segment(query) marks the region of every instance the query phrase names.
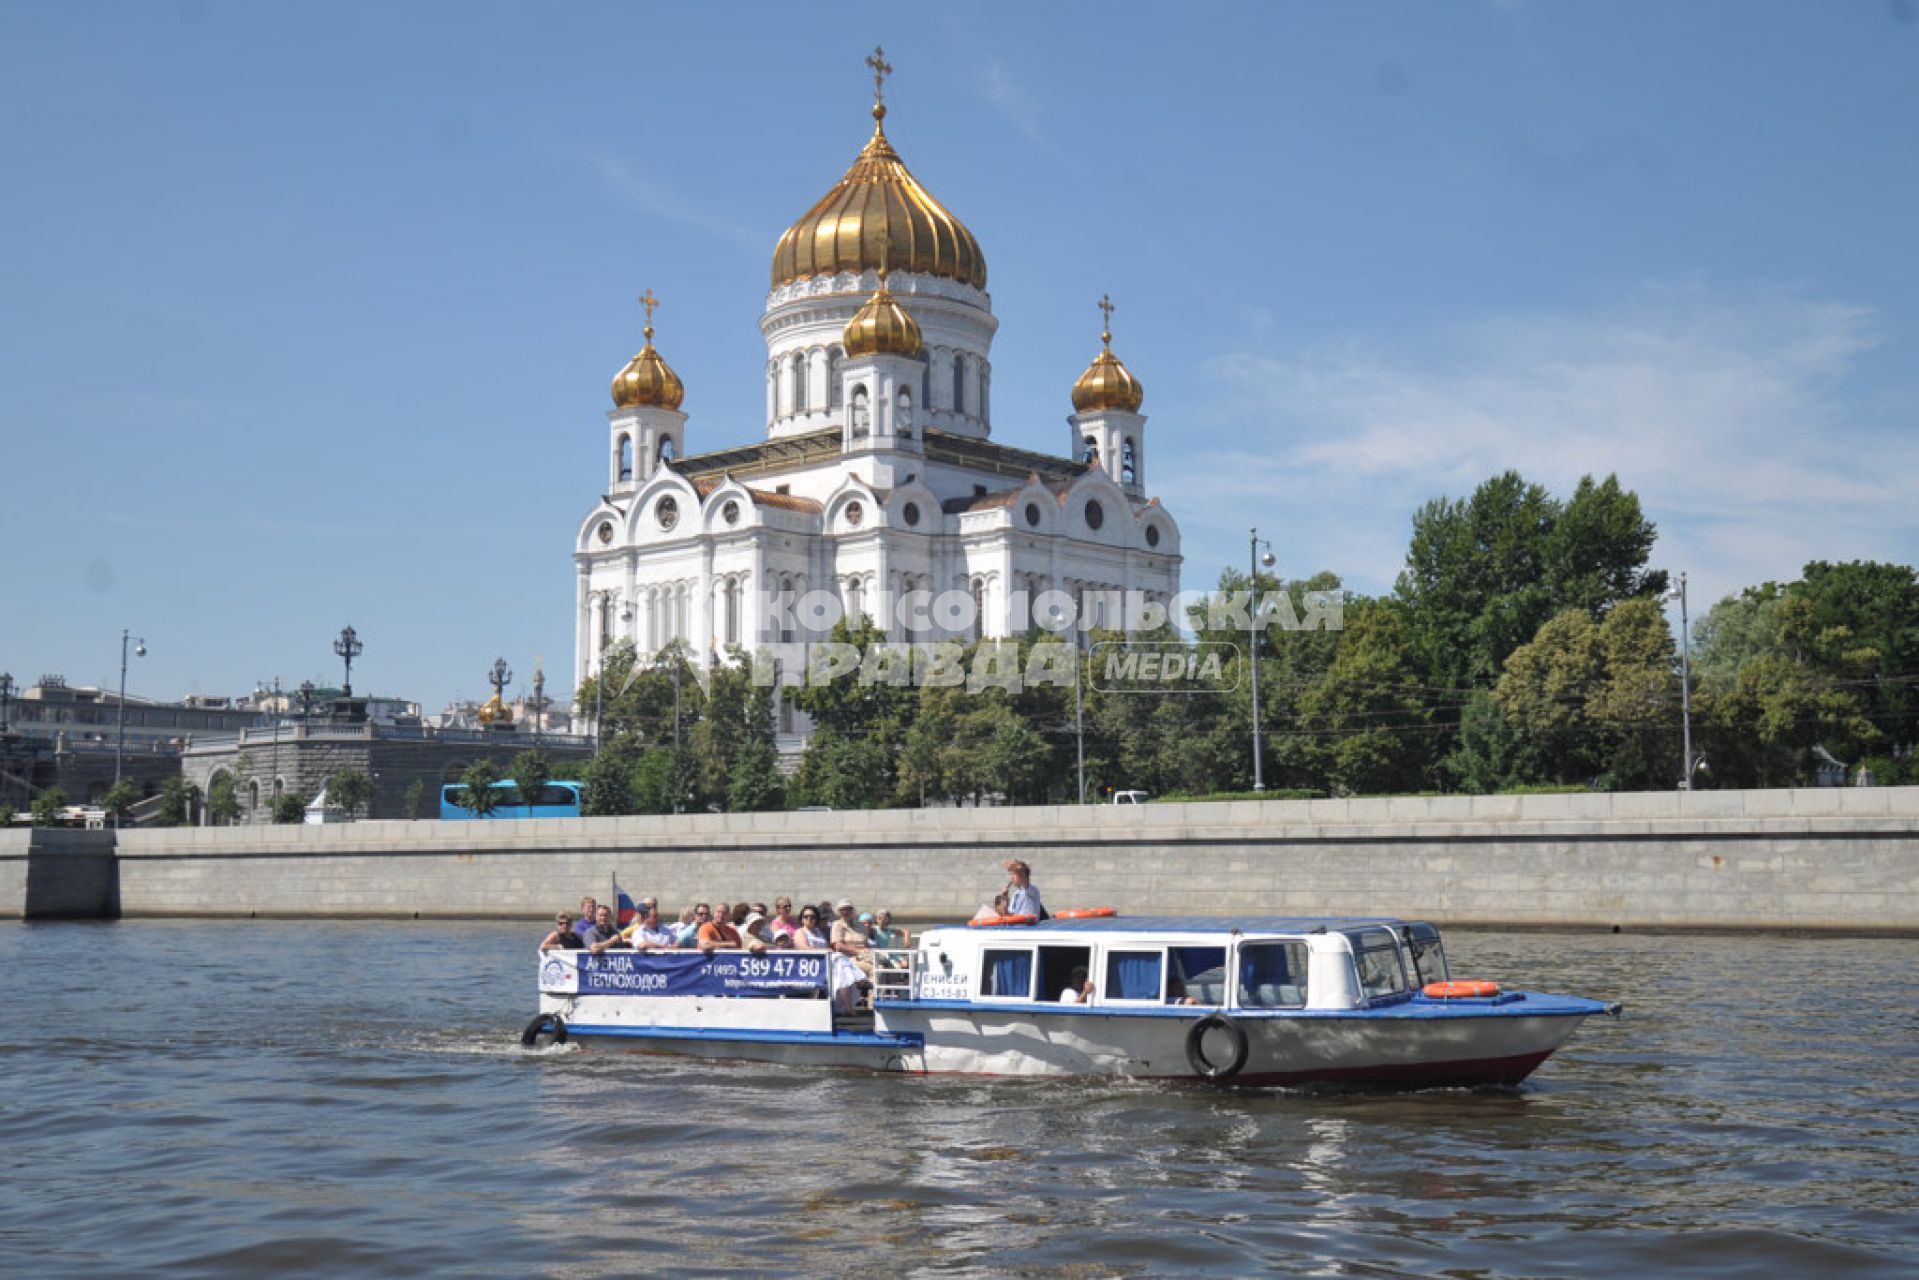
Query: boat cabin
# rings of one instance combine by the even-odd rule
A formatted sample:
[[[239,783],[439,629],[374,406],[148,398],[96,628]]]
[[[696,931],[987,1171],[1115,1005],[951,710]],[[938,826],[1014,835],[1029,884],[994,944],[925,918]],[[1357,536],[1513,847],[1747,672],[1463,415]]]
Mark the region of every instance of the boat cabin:
[[[1381,918],[1160,918],[1112,916],[1023,926],[937,927],[922,935],[911,974],[881,985],[879,1000],[918,1004],[1080,1006],[1117,1012],[1192,1005],[1244,1010],[1353,1010],[1408,1000],[1426,984],[1450,979],[1443,944],[1432,924]],[[1076,998],[1085,980],[1093,989],[1083,1000]]]

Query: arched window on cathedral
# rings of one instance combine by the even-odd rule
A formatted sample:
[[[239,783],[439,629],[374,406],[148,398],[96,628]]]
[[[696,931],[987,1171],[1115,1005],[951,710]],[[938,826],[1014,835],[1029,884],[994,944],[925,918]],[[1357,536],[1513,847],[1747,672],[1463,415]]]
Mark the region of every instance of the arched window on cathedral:
[[[795,356],[793,372],[793,406],[795,414],[808,412],[808,361],[804,352]]]
[[[1089,465],[1096,464],[1099,460],[1099,449],[1096,439],[1090,435],[1083,438],[1082,463]]]
[[[782,643],[792,643],[795,639],[795,611],[797,607],[797,598],[793,577],[783,576],[780,581],[779,638]]]
[[[896,394],[895,422],[897,435],[905,440],[913,437],[913,400],[911,391],[902,387]]]
[[[868,392],[862,385],[854,390],[850,415],[850,433],[855,438],[862,438],[870,435],[870,418]]]
[[[613,606],[611,594],[602,594],[600,598],[599,640],[599,651],[602,661],[613,640]]]
[[[965,360],[963,354],[955,352],[952,364],[952,402],[953,410],[956,414],[964,412],[964,374]]]
[[[1135,484],[1137,477],[1137,464],[1135,444],[1131,438],[1126,438],[1123,442],[1122,453],[1121,474],[1122,484]]]
[[[675,454],[673,439],[669,435],[661,438],[657,453],[657,460],[662,465],[669,463],[673,460]]]
[[[731,645],[740,644],[742,601],[742,589],[740,580],[736,577],[727,579],[725,584],[724,615],[724,643]]]
[[[930,389],[930,358],[922,365],[922,381],[920,399],[920,403],[927,405],[930,411],[932,407],[932,399]]]
[[[861,581],[856,575],[847,579],[845,589],[845,615],[849,626],[857,626],[860,619],[864,614],[861,586]]]
[[[977,641],[983,637],[985,626],[985,579],[980,577],[976,577],[971,580],[970,587],[974,616],[969,639]]]
[[[835,410],[841,407],[844,400],[841,373],[844,357],[843,350],[837,346],[828,349],[827,359],[828,407]]]
[[[978,416],[983,423],[990,419],[990,369],[982,363],[979,385],[979,401]]]
[[[629,481],[633,479],[633,443],[631,437],[623,434],[619,437],[617,456],[617,473],[619,481]]]

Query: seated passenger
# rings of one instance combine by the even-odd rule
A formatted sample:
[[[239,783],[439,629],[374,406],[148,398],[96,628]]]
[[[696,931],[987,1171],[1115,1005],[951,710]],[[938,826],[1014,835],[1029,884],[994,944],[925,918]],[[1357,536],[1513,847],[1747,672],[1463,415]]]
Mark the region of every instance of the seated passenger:
[[[875,963],[870,938],[862,924],[855,918],[854,905],[850,899],[841,898],[836,905],[837,918],[831,927],[830,944],[834,951],[852,960],[869,981],[873,976]]]
[[[782,896],[775,899],[773,916],[770,922],[770,931],[775,937],[790,936],[799,926],[793,915],[791,898]]]
[[[1185,981],[1177,974],[1168,976],[1165,1002],[1169,1004],[1186,1005],[1197,1005],[1197,1001],[1187,994]]]
[[[698,928],[711,918],[711,910],[707,903],[698,903],[684,911],[676,928],[677,945],[682,948],[690,948],[696,944]]]
[[[824,949],[827,945],[827,938],[820,930],[820,915],[817,909],[808,905],[801,911],[796,929],[791,935],[794,949],[817,950]]]
[[[1059,993],[1058,1002],[1064,1004],[1080,1004],[1089,1003],[1095,994],[1095,988],[1086,966],[1076,966],[1070,971],[1068,985]]]
[[[613,948],[625,949],[629,945],[617,926],[612,908],[605,905],[599,905],[596,911],[594,924],[580,936],[590,950],[597,954]]]
[[[677,930],[663,924],[656,904],[644,908],[639,923],[632,936],[633,945],[639,950],[657,950],[674,949],[679,945]]]
[[[586,945],[572,926],[572,915],[563,911],[556,914],[554,928],[538,947],[541,952],[559,949],[574,950],[582,949]]]
[[[699,928],[697,944],[700,951],[707,954],[723,949],[745,949],[757,953],[766,950],[766,943],[756,940],[749,944],[743,939],[740,931],[731,924],[727,904],[716,904],[711,920]]]
[[[756,942],[762,948],[772,945],[773,939],[766,927],[764,914],[756,910],[750,910],[739,928],[740,936],[750,950]]]
[[[911,946],[910,933],[905,928],[894,926],[892,922],[892,914],[889,909],[883,908],[872,914],[873,923],[868,932],[874,947],[892,950],[906,949]]]
[[[597,913],[596,909],[597,905],[594,897],[590,895],[581,898],[579,915],[572,920],[572,927],[573,931],[583,936],[586,932],[595,922]]]

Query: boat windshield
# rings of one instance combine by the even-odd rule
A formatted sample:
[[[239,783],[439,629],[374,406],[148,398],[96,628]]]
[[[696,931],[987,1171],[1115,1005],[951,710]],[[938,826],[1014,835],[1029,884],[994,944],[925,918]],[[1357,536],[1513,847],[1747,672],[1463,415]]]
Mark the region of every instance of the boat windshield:
[[[1430,924],[1421,922],[1407,925],[1402,930],[1402,935],[1413,970],[1413,982],[1418,985],[1450,980],[1449,968],[1438,930]]]
[[[1360,984],[1365,995],[1369,999],[1401,994],[1409,989],[1401,962],[1399,948],[1391,932],[1382,928],[1369,928],[1348,933]]]

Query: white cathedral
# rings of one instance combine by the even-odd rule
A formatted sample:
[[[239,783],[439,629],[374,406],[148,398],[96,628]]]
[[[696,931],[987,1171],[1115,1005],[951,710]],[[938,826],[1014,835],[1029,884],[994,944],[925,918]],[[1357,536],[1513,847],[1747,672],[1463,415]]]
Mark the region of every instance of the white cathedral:
[[[794,647],[825,638],[836,615],[869,617],[893,640],[916,642],[1011,637],[1049,623],[1042,599],[1072,601],[1071,614],[1087,619],[1101,593],[1130,592],[1164,607],[1178,591],[1180,533],[1169,512],[1146,494],[1143,387],[1111,350],[1111,336],[1071,390],[1070,440],[1064,457],[1008,446],[991,440],[991,344],[995,329],[983,253],[973,234],[913,177],[883,131],[886,108],[876,92],[874,133],[843,178],[777,240],[761,327],[767,346],[765,439],[689,454],[683,383],[654,347],[650,291],[645,346],[613,379],[605,492],[577,529],[576,682],[595,674],[609,645],[630,640],[644,659],[677,640],[695,660],[715,661],[731,646],[782,653],[782,680],[801,678]],[[782,711],[783,747],[795,746],[791,713]]]

